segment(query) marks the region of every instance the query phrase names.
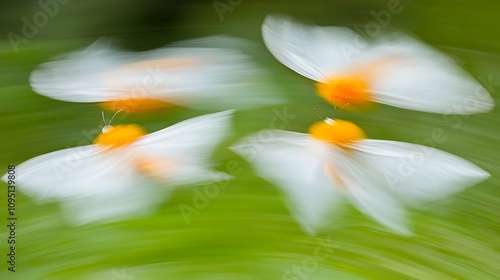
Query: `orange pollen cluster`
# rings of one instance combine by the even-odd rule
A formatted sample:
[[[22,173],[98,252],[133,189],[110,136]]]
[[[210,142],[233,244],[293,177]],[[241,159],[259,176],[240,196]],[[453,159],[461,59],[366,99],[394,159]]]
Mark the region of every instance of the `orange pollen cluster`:
[[[355,76],[341,76],[332,78],[325,82],[316,84],[319,95],[333,105],[340,107],[346,106],[351,107],[365,106],[371,103],[372,97],[369,91],[369,82],[362,78]]]
[[[358,140],[366,138],[364,132],[358,126],[353,123],[347,121],[326,119],[326,121],[317,122],[311,126],[309,130],[309,134],[316,139],[330,143],[344,148],[348,148],[352,144]]]
[[[147,112],[161,110],[172,106],[171,104],[160,100],[147,98],[131,98],[127,99],[115,100],[103,102],[100,104],[103,109],[111,111],[116,111],[121,109],[125,112],[132,112],[136,113],[141,112]]]
[[[137,125],[117,125],[117,126],[110,128],[102,133],[94,140],[94,144],[96,144],[107,147],[112,148],[117,148],[125,146],[130,144],[134,142],[146,134],[145,130]]]

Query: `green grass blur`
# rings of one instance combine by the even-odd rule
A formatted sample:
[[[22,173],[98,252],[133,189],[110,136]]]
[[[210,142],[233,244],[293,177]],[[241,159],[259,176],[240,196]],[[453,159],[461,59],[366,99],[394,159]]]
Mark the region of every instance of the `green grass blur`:
[[[361,114],[342,112],[336,116],[358,123],[373,138],[419,143],[429,138],[435,128],[444,130],[448,139],[436,147],[470,160],[492,174],[492,178],[457,195],[430,205],[425,210],[410,209],[410,217],[415,233],[411,238],[395,235],[349,206],[343,209],[336,228],[318,237],[307,236],[299,227],[286,208],[282,196],[274,186],[255,176],[245,161],[221,146],[213,157],[219,160],[218,169],[237,175],[186,224],[179,209],[180,204],[192,205],[195,187],[177,189],[155,215],[138,220],[73,227],[64,222],[57,204],[39,204],[18,191],[17,273],[7,271],[6,184],[0,183],[0,279],[335,279],[498,279],[500,272],[500,192],[499,188],[500,144],[500,109],[484,114],[448,119],[441,115],[409,111],[385,106],[377,106],[377,111]],[[37,95],[30,88],[28,78],[34,67],[56,55],[85,47],[103,35],[119,39],[124,48],[140,51],[159,47],[175,41],[219,34],[224,34],[250,39],[259,47],[250,53],[256,61],[269,70],[276,85],[289,99],[288,104],[235,113],[235,133],[227,144],[251,132],[268,127],[275,110],[284,110],[297,116],[285,126],[287,130],[303,132],[317,119],[312,107],[325,117],[332,114],[332,107],[315,95],[313,84],[280,64],[267,52],[260,36],[260,25],[267,14],[275,12],[288,14],[306,22],[364,28],[376,12],[386,9],[390,0],[327,1],[323,0],[303,1],[219,0],[223,3],[239,3],[219,17],[212,1],[109,0],[69,1],[60,5],[56,14],[15,52],[7,36],[11,32],[21,36],[24,16],[30,21],[41,8],[37,1],[5,1],[0,4],[2,20],[0,46],[0,166],[6,173],[8,164],[17,164],[41,154],[79,145],[86,139],[82,132],[96,129],[101,122],[101,111],[96,105],[61,102]],[[500,101],[500,47],[498,36],[500,23],[497,19],[500,1],[477,1],[417,1],[401,0],[402,12],[393,16],[383,32],[408,31],[454,58],[488,89],[498,105]],[[140,123],[152,132],[182,120],[210,112],[186,109],[149,116],[117,117],[116,123]],[[333,242],[331,254],[323,260],[310,263],[317,247],[328,238]],[[285,274],[296,266],[309,270],[304,277],[286,278]],[[237,168],[228,170],[228,162],[237,162]]]

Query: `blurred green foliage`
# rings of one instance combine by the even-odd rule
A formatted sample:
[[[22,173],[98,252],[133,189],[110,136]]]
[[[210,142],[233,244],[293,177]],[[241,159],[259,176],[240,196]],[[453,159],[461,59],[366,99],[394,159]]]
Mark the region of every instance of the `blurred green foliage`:
[[[155,215],[138,220],[72,227],[64,222],[57,204],[40,204],[18,192],[18,230],[17,273],[8,272],[5,260],[7,229],[2,225],[0,232],[0,279],[307,279],[282,277],[296,266],[309,265],[308,279],[498,279],[500,253],[500,203],[499,178],[500,111],[460,118],[461,124],[457,129],[441,115],[415,112],[379,105],[376,111],[364,114],[341,113],[340,117],[357,123],[373,138],[417,142],[429,138],[433,129],[442,128],[449,140],[437,147],[472,161],[492,174],[492,179],[423,210],[412,210],[410,215],[415,233],[411,238],[394,235],[348,206],[342,211],[336,228],[324,236],[310,237],[303,233],[285,207],[282,196],[275,187],[255,176],[244,161],[221,146],[214,157],[219,160],[219,169],[224,170],[228,161],[236,160],[242,172],[186,224],[179,210],[179,205],[192,203],[195,187],[178,189]],[[270,70],[275,84],[290,98],[285,110],[297,116],[285,129],[303,132],[317,119],[312,110],[315,106],[322,115],[331,115],[331,107],[315,95],[312,83],[279,64],[265,49],[260,36],[260,25],[267,14],[275,12],[288,14],[306,22],[363,28],[374,19],[372,14],[387,8],[388,0],[329,1],[325,0],[301,1],[239,1],[219,0],[223,3],[239,3],[219,16],[213,1],[106,0],[69,0],[58,6],[58,11],[14,52],[9,37],[11,32],[21,36],[25,18],[33,23],[33,16],[43,10],[37,1],[10,1],[0,2],[1,27],[0,54],[0,128],[3,136],[0,142],[0,167],[19,163],[35,156],[77,145],[84,139],[82,131],[96,129],[100,123],[100,109],[94,105],[56,101],[34,94],[29,85],[29,75],[34,67],[56,55],[85,47],[101,36],[117,38],[126,49],[147,50],[181,40],[218,34],[226,34],[254,40],[260,48],[250,52],[254,59]],[[498,37],[500,1],[471,1],[417,1],[401,0],[402,12],[392,17],[384,32],[407,31],[453,57],[488,88],[498,104],[500,95],[500,46]],[[275,109],[282,110],[282,105],[237,113],[235,124],[236,131],[227,144],[248,133],[267,127]],[[209,112],[183,109],[154,116],[117,118],[117,122],[140,123],[151,131],[158,130],[181,120]],[[318,246],[318,239],[335,241],[331,254],[313,267],[307,261]],[[6,185],[2,182],[0,196],[0,219],[6,218]]]

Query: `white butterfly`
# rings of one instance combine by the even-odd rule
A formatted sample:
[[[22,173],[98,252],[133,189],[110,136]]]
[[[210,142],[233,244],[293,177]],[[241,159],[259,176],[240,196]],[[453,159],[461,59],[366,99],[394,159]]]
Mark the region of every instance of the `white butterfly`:
[[[458,157],[433,148],[414,144],[393,141],[365,139],[362,130],[351,122],[328,119],[312,126],[309,134],[272,130],[266,131],[267,138],[261,138],[257,146],[252,140],[256,136],[250,136],[235,145],[231,149],[249,161],[260,176],[279,187],[284,193],[288,201],[289,208],[305,231],[311,234],[316,234],[325,226],[331,223],[330,216],[345,198],[362,212],[398,233],[409,235],[410,231],[406,224],[404,205],[415,205],[442,198],[481,181],[490,176],[487,172],[467,161]]]
[[[64,55],[42,65],[35,69],[30,78],[30,82],[34,91],[42,95],[55,99],[72,102],[100,102],[105,109],[114,110],[122,109],[131,112],[161,109],[174,105],[205,109],[218,109],[249,108],[279,102],[265,72],[254,63],[244,54],[228,47],[240,46],[246,42],[240,40],[224,37],[213,37],[182,42],[154,50],[139,53],[120,50],[114,47],[110,40],[100,39],[86,49]]]
[[[16,167],[16,183],[20,190],[33,197],[43,201],[61,201],[64,210],[72,223],[81,224],[97,220],[116,220],[151,212],[165,197],[172,187],[180,185],[198,184],[230,179],[229,175],[211,169],[210,154],[229,131],[232,110],[189,119],[153,133],[145,135],[144,129],[136,125],[118,125],[114,127],[107,126],[91,145],[65,149],[36,157],[25,162]],[[2,179],[7,181],[7,173]]]
[[[495,103],[486,89],[467,73],[458,67],[452,59],[414,39],[400,34],[394,37],[382,36],[370,43],[349,28],[312,26],[298,23],[285,17],[271,15],[266,18],[262,27],[262,35],[267,48],[281,63],[303,76],[316,81],[317,94],[332,104],[341,107],[348,104],[351,109],[375,102],[402,108],[427,112],[453,114],[470,114],[490,111]]]

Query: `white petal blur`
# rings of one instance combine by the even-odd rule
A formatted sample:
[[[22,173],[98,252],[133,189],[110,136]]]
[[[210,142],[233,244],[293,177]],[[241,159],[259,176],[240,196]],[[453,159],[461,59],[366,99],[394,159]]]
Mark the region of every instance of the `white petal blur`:
[[[41,202],[60,202],[65,215],[70,223],[78,225],[94,221],[113,221],[141,216],[152,212],[161,202],[165,201],[174,186],[200,184],[231,179],[229,175],[212,169],[213,163],[210,156],[215,148],[229,132],[231,120],[232,110],[189,119],[153,133],[141,137],[129,144],[115,148],[96,144],[66,149],[35,157],[17,166],[18,174],[16,182],[20,191]],[[6,175],[1,179],[6,180]]]
[[[276,130],[269,130],[267,135],[272,135],[272,139],[268,141],[259,141],[257,148],[251,136],[243,140],[231,148],[233,150],[252,164],[256,173],[281,189],[286,196],[290,210],[307,233],[314,234],[318,228],[325,224],[325,218],[343,201],[339,189],[334,187],[323,170],[322,156],[328,151],[326,147],[310,140],[302,134]]]
[[[85,49],[63,55],[41,65],[34,70],[30,78],[31,86],[35,92],[51,98],[71,102],[100,102],[125,101],[110,110],[146,111],[148,106],[140,102],[145,99],[159,101],[180,106],[204,109],[245,109],[283,102],[269,80],[268,73],[262,69],[245,54],[235,48],[252,48],[252,43],[239,39],[219,36],[180,42],[158,49],[141,52],[132,52],[119,49],[112,40],[104,38],[97,41]]]
[[[473,185],[489,177],[488,173],[475,165],[461,158],[436,149],[419,145],[392,141],[362,139],[344,148],[314,138],[307,134],[275,130],[269,130],[261,133],[270,136],[260,140],[258,146],[252,141],[256,136],[250,136],[242,140],[231,149],[251,163],[257,174],[279,188],[285,196],[289,209],[303,229],[310,234],[316,235],[334,222],[332,218],[339,209],[343,200],[347,200],[361,212],[397,233],[407,235],[411,233],[406,216],[405,206],[414,206],[446,197]]]
[[[407,35],[399,33],[378,36],[375,40],[367,41],[360,35],[348,28],[342,27],[331,27],[302,24],[283,16],[269,15],[262,25],[262,35],[267,48],[281,63],[303,76],[322,84],[327,84],[340,78],[353,77],[367,85],[367,93],[369,101],[412,110],[446,114],[472,114],[490,111],[495,103],[486,89],[468,73],[460,68],[451,58]],[[356,98],[343,95],[342,99]],[[335,103],[336,107],[344,104]],[[349,89],[355,91],[360,89]]]

